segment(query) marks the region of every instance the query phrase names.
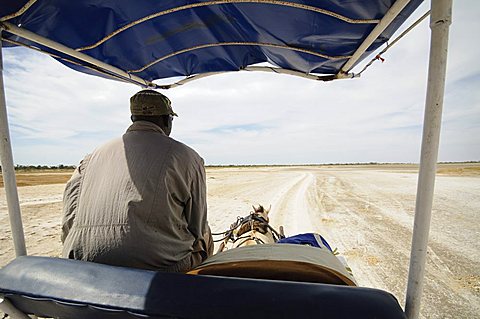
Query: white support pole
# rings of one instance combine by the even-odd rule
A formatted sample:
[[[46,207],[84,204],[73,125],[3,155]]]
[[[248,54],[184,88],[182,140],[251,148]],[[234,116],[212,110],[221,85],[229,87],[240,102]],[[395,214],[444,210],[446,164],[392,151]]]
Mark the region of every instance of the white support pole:
[[[20,210],[19,201],[16,184],[16,180],[9,130],[6,105],[5,91],[3,79],[3,63],[1,41],[0,43],[0,157],[5,191],[6,195],[13,240],[16,256],[26,255],[26,249]],[[2,31],[0,27],[0,40]]]
[[[408,319],[415,319],[419,317],[422,292],[425,272],[425,268],[433,198],[440,132],[445,83],[448,46],[448,35],[451,22],[452,0],[431,0],[431,18],[430,22],[431,34],[430,59],[429,65],[427,91],[421,155],[414,223],[410,263],[405,310]]]

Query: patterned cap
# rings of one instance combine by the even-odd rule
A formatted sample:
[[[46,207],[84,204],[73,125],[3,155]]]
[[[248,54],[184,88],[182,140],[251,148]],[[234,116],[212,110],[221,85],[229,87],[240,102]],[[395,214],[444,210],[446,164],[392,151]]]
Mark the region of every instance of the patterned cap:
[[[143,90],[138,92],[130,98],[130,109],[132,115],[151,116],[168,115],[178,116],[173,110],[171,106],[171,101],[167,97],[160,93],[156,91],[152,90]]]

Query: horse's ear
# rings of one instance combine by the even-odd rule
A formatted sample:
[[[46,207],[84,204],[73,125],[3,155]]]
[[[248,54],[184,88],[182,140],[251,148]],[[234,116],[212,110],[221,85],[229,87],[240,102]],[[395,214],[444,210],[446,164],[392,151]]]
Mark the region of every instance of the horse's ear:
[[[257,207],[256,209],[255,205],[252,205],[253,211],[256,212],[257,212]]]
[[[268,211],[265,211],[265,207],[264,209],[263,205],[259,204],[257,211],[257,212],[261,213],[263,212],[267,214],[268,214]]]
[[[270,204],[269,208],[264,212],[268,215],[269,211],[270,212],[272,205]]]

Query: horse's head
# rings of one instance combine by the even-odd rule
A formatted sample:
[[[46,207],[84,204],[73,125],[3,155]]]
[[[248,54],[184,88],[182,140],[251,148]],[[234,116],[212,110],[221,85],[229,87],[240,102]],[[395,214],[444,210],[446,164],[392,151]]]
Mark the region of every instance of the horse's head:
[[[224,233],[223,241],[218,250],[219,252],[224,250],[243,246],[261,244],[271,244],[276,242],[282,236],[269,225],[269,217],[268,215],[272,205],[266,210],[262,205],[258,205],[258,207],[252,205],[253,209],[248,216],[242,218],[238,217],[236,222],[231,225],[229,230]]]

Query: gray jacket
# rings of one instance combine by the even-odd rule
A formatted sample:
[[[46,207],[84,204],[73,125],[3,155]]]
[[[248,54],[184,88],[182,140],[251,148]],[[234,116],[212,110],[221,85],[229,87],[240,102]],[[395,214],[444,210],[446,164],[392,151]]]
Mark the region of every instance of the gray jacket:
[[[82,161],[67,184],[64,195],[64,213],[62,235],[64,257],[122,266],[169,271],[185,271],[206,259],[213,249],[210,230],[207,223],[206,186],[204,163],[202,158],[192,149],[169,137],[155,124],[144,121],[134,122],[122,137],[111,141],[97,149]]]

